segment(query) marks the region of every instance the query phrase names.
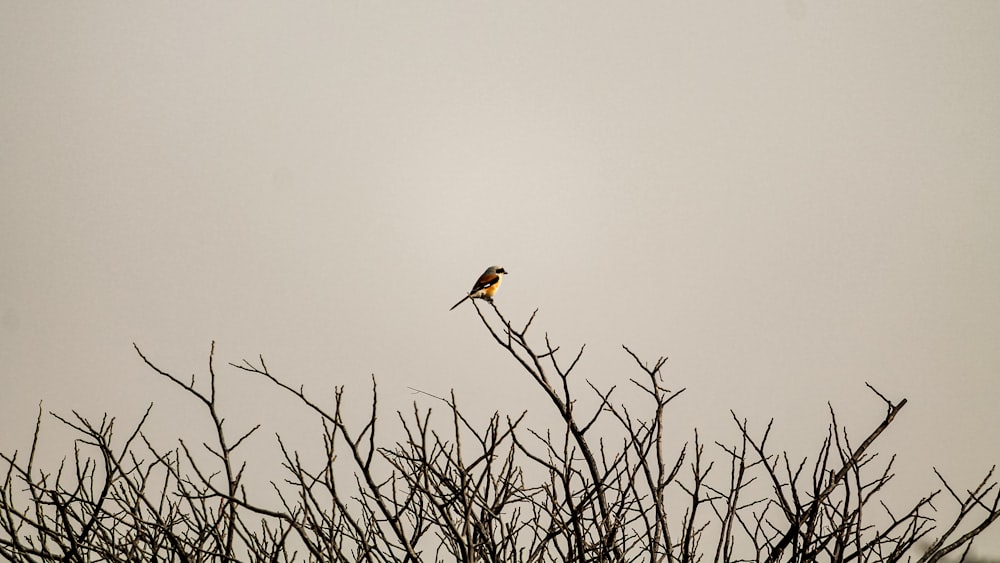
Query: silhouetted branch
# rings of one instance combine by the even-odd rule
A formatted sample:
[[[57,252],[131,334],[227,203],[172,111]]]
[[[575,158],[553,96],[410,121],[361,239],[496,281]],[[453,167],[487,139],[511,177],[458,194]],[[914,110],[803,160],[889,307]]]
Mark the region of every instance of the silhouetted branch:
[[[885,417],[856,447],[829,404],[829,429],[811,458],[795,459],[769,443],[774,419],[760,432],[731,412],[739,436],[735,443],[702,442],[699,432],[675,451],[667,450],[666,408],[686,390],[670,391],[664,384],[665,356],[646,364],[629,347],[623,349],[641,371],[628,381],[636,388],[634,400],[624,400],[630,388],[604,387],[572,375],[583,360],[584,345],[567,359],[545,333],[534,343],[527,338],[538,310],[517,330],[493,303],[488,309],[473,301],[485,329],[560,418],[554,428],[528,428],[524,409],[515,417],[498,408],[482,423],[461,408],[455,393],[438,395],[414,390],[446,413],[437,417],[419,402],[390,418],[400,432],[397,441],[388,441],[374,376],[368,412],[358,420],[347,420],[347,389],[338,386],[325,404],[273,374],[262,357],[228,366],[259,377],[274,389],[290,394],[303,410],[317,416],[317,456],[303,456],[276,435],[277,473],[266,490],[252,490],[243,480],[251,460],[240,458],[261,425],[231,431],[218,400],[226,392],[225,375],[216,370],[213,342],[206,375],[182,379],[157,366],[136,346],[141,361],[204,412],[206,441],[160,447],[144,433],[152,405],[121,441],[115,438],[115,418],[50,415],[75,434],[72,452],[52,469],[37,466],[43,415],[40,407],[30,445],[25,455],[0,453],[0,559],[20,561],[308,561],[367,562],[456,560],[461,562],[638,561],[678,563],[748,561],[900,561],[930,537],[920,561],[938,561],[950,554],[968,554],[973,540],[1000,518],[1000,488],[992,468],[975,488],[962,492],[935,470],[943,488],[922,496],[906,510],[893,511],[882,497],[896,470],[896,457],[879,455],[874,444],[904,406],[866,384],[886,406]],[[937,528],[931,516],[942,491],[955,502],[957,515]]]

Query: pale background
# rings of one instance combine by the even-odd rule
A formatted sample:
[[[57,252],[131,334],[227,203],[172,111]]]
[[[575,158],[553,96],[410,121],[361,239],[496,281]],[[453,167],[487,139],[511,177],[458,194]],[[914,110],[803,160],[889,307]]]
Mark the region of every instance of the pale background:
[[[667,354],[670,385],[689,389],[669,415],[679,442],[697,428],[708,441],[736,439],[730,408],[760,428],[775,417],[774,443],[806,456],[826,433],[828,399],[859,440],[883,415],[883,405],[863,385],[910,401],[879,449],[900,455],[891,493],[901,507],[935,487],[934,465],[960,487],[973,486],[1000,455],[1000,3],[990,2],[682,2],[113,2],[51,3],[3,1],[0,18],[0,450],[27,447],[39,401],[47,411],[115,414],[127,427],[150,401],[163,439],[204,428],[205,415],[142,365],[130,345],[135,341],[161,366],[183,377],[204,371],[214,338],[226,410],[234,426],[261,419],[267,430],[251,447],[273,447],[273,433],[295,425],[294,403],[224,364],[262,354],[279,377],[325,397],[338,384],[364,405],[373,372],[378,379],[388,426],[394,409],[433,402],[408,388],[444,395],[451,389],[474,412],[545,412],[539,393],[487,336],[469,304],[448,312],[486,266],[499,263],[511,271],[497,300],[505,314],[522,323],[538,307],[537,329],[568,350],[587,344],[579,375],[606,387],[638,374],[619,346],[627,344],[648,360]],[[69,451],[47,418],[52,455]],[[1000,555],[996,532],[979,549]]]

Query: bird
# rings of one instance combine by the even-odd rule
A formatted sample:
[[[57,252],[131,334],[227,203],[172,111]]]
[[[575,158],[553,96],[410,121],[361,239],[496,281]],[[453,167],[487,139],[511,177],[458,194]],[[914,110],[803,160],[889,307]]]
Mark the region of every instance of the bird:
[[[448,310],[453,310],[468,299],[473,298],[483,299],[492,302],[493,297],[500,285],[503,276],[507,274],[506,270],[500,266],[491,266],[485,270],[475,283],[472,289],[464,298],[454,305]]]

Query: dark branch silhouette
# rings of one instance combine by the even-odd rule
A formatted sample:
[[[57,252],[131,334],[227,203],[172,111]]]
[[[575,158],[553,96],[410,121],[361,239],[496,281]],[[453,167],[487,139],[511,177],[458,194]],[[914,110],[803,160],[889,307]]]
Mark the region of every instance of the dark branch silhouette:
[[[963,492],[934,470],[942,486],[901,507],[890,508],[882,493],[895,474],[895,457],[880,455],[875,444],[907,404],[867,387],[886,407],[884,419],[855,446],[831,406],[828,432],[811,459],[794,459],[768,442],[773,420],[760,431],[732,412],[739,438],[734,443],[704,442],[695,428],[690,443],[668,452],[665,412],[684,391],[665,388],[666,357],[647,363],[626,346],[623,352],[637,374],[625,383],[637,389],[639,398],[623,403],[617,387],[604,388],[574,375],[586,348],[567,355],[548,338],[528,336],[536,314],[517,327],[491,302],[472,301],[485,330],[559,419],[551,428],[531,428],[525,421],[527,412],[493,412],[484,424],[474,424],[453,392],[443,398],[420,390],[411,411],[383,419],[373,377],[368,415],[353,421],[346,416],[347,389],[337,386],[331,400],[322,400],[271,372],[263,358],[227,364],[229,369],[257,377],[317,417],[316,446],[322,461],[307,463],[277,435],[278,458],[269,489],[251,489],[243,483],[249,462],[242,449],[261,427],[230,428],[218,402],[226,391],[225,376],[217,372],[213,343],[205,376],[182,380],[135,348],[143,363],[209,415],[203,444],[154,444],[143,431],[153,405],[117,439],[115,418],[50,415],[76,435],[75,447],[57,467],[38,467],[44,413],[40,406],[29,449],[0,455],[5,471],[0,493],[0,558],[12,561],[271,561],[451,561],[474,562],[623,561],[674,562],[939,561],[950,554],[966,559],[976,538],[1000,517],[1000,490],[992,467],[978,485]],[[935,503],[953,502],[955,515],[938,523]],[[400,440],[385,440],[387,424],[393,426]]]

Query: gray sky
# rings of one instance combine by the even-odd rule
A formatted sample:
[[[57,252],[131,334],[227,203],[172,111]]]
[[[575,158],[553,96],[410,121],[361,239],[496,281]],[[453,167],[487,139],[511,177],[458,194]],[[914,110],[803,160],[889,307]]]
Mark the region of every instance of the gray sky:
[[[134,340],[161,366],[180,375],[204,372],[213,338],[220,364],[262,354],[280,378],[323,394],[342,384],[363,403],[374,372],[388,413],[417,399],[408,386],[443,395],[451,389],[473,410],[545,409],[525,375],[492,343],[469,304],[448,312],[486,266],[499,263],[511,271],[497,300],[504,313],[520,323],[539,307],[535,330],[569,349],[588,344],[579,375],[608,386],[638,374],[619,346],[626,344],[650,361],[667,354],[671,386],[689,388],[670,414],[679,441],[696,427],[713,441],[735,439],[730,409],[760,425],[775,417],[774,444],[810,454],[826,432],[828,399],[859,439],[884,414],[864,383],[910,402],[881,447],[901,455],[892,492],[908,502],[935,486],[932,464],[961,487],[973,485],[1000,456],[1000,92],[1000,3],[827,2],[769,3],[287,2],[1,3],[0,8],[0,425],[2,450],[27,446],[39,400],[48,411],[116,414],[131,422],[149,401],[157,402],[153,423],[175,433],[202,427],[194,406],[144,369],[130,346]],[[291,402],[228,369],[220,369],[235,425],[265,416],[272,432],[289,424]]]

